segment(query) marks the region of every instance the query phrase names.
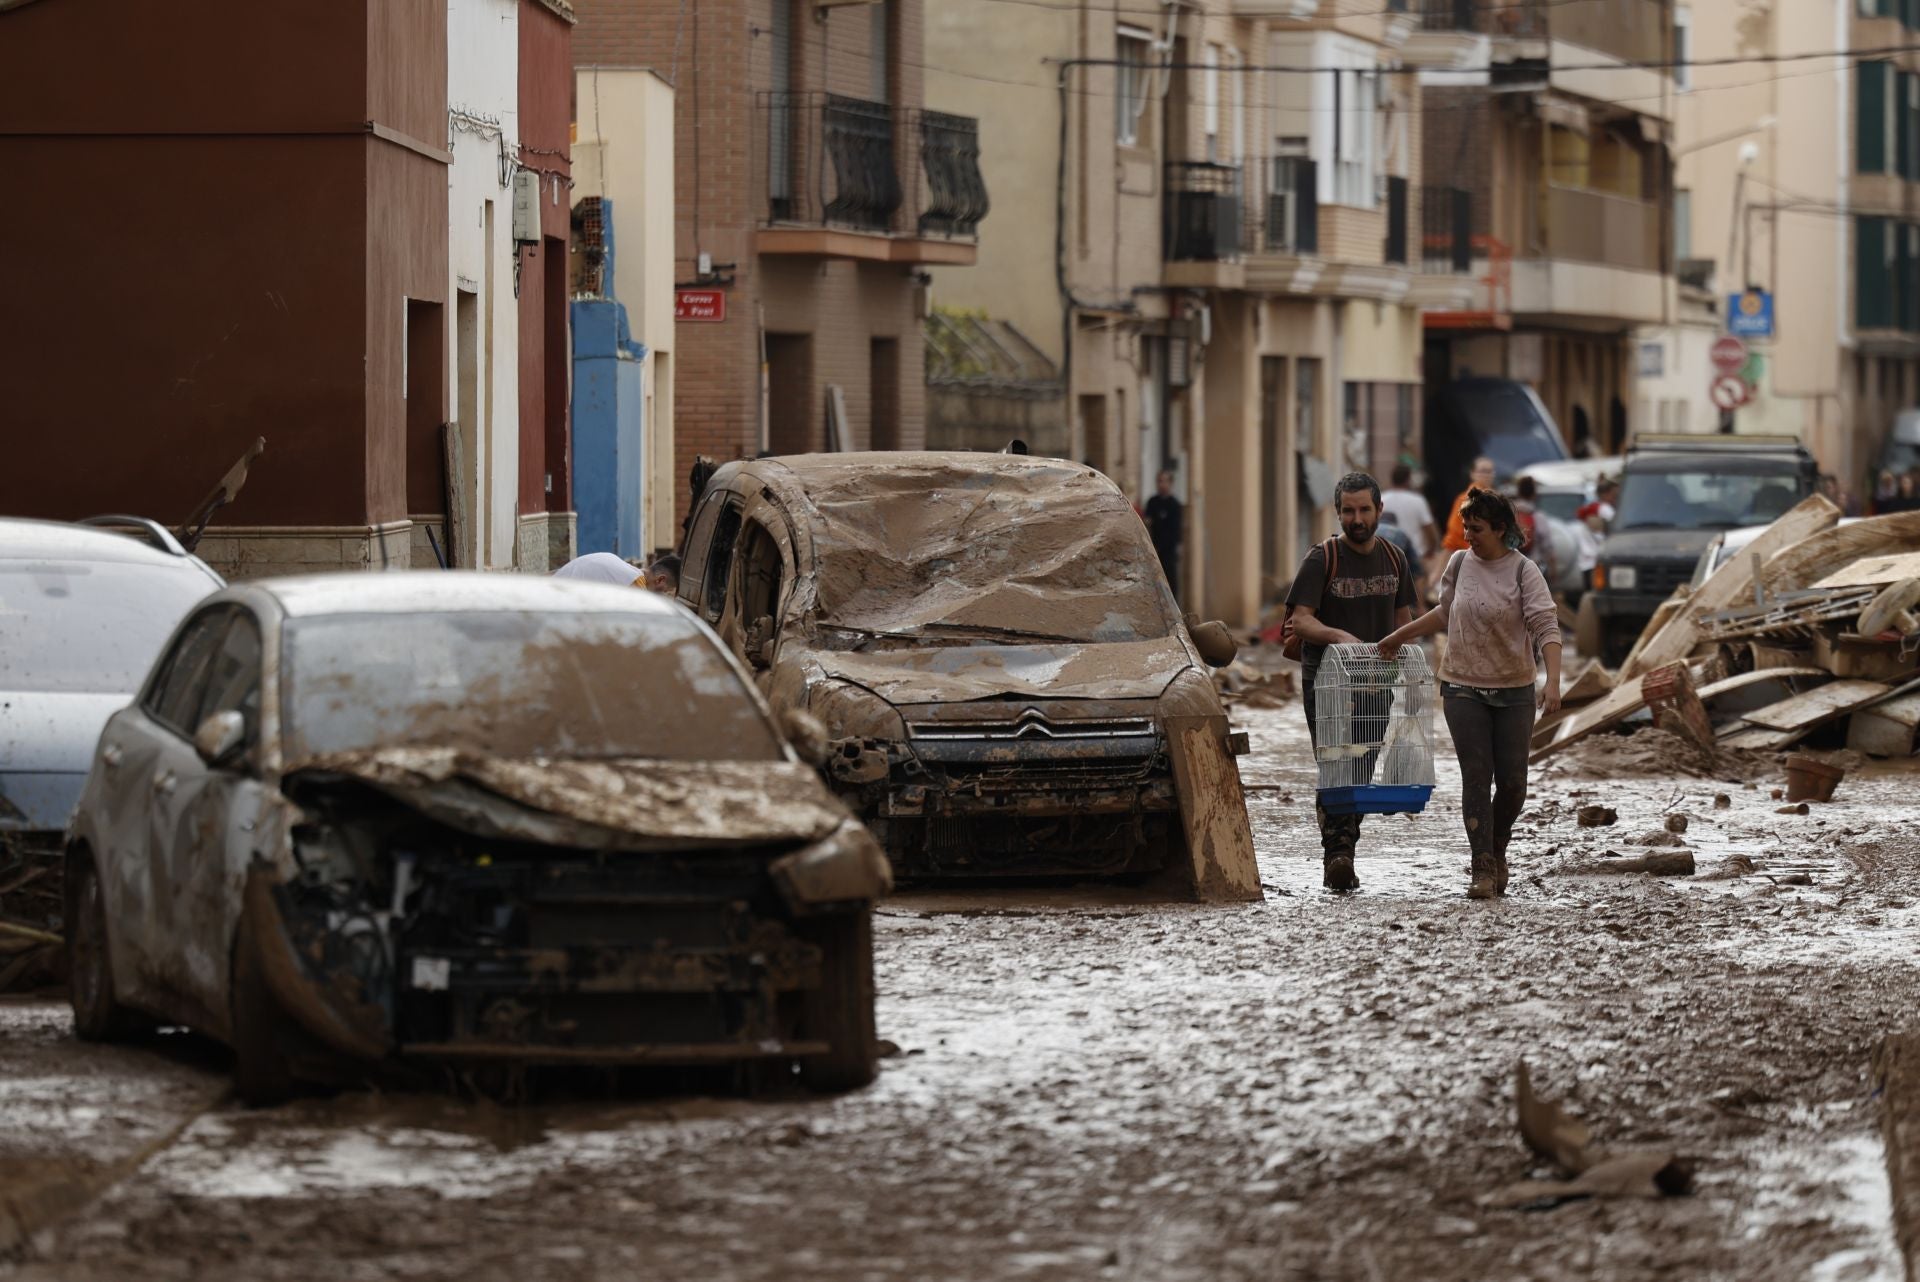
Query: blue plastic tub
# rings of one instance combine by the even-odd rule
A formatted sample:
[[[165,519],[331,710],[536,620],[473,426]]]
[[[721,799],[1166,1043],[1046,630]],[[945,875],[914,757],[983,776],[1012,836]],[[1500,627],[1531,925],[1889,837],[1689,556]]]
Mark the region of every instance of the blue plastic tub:
[[[1432,785],[1364,785],[1318,790],[1317,801],[1320,808],[1330,814],[1341,815],[1401,813],[1417,813],[1423,811],[1433,791]]]

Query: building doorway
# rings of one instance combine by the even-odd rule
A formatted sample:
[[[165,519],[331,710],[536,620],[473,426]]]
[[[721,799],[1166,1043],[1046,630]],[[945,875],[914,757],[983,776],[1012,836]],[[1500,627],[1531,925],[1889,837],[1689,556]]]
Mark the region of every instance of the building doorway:
[[[820,437],[814,426],[824,420],[824,404],[813,395],[811,334],[766,334],[768,392],[768,449],[776,455],[813,452]]]
[[[899,342],[892,338],[872,338],[870,342],[869,377],[869,412],[870,416],[869,447],[875,450],[897,450],[901,448]]]
[[[469,569],[480,565],[478,531],[481,465],[480,402],[479,294],[474,291],[460,290],[456,296],[455,339],[456,361],[455,449],[449,476],[452,506],[449,516],[449,544],[454,550],[455,564]]]

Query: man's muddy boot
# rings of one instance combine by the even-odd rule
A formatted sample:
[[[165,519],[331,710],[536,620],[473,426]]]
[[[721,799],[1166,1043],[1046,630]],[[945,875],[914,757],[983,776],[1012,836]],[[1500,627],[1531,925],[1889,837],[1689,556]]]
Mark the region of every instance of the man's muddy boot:
[[[1496,897],[1499,893],[1493,856],[1477,852],[1472,855],[1471,870],[1471,880],[1467,895],[1470,900],[1489,900]]]
[[[1335,891],[1350,891],[1358,888],[1359,883],[1353,869],[1353,856],[1345,854],[1327,856],[1324,860],[1323,884],[1325,888]]]

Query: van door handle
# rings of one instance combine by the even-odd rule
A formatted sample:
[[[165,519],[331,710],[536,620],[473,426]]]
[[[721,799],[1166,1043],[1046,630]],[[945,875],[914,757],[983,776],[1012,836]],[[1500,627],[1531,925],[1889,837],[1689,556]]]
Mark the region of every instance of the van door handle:
[[[102,764],[109,768],[118,767],[123,757],[123,751],[119,745],[110,743],[102,749]]]
[[[152,791],[157,795],[170,795],[176,790],[176,777],[170,773],[164,773],[156,778],[152,786]]]

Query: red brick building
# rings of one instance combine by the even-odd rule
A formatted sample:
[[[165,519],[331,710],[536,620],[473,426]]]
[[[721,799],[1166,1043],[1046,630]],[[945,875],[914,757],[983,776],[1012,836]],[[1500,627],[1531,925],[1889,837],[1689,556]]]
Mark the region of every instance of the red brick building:
[[[924,440],[924,267],[971,264],[986,203],[974,120],[924,110],[922,0],[700,0],[580,0],[573,47],[577,66],[648,66],[673,82],[676,98],[676,282],[686,288],[726,291],[725,321],[681,321],[676,330],[675,444],[679,476],[702,454],[721,458],[836,448],[918,448]]]
[[[0,511],[61,519],[123,510],[178,522],[257,436],[269,449],[203,551],[224,570],[246,572],[406,563],[410,474],[409,419],[435,429],[447,416],[445,327],[415,323],[442,315],[448,278],[446,7],[435,0],[214,0],[157,11],[144,0],[39,0],[0,10],[0,169],[31,178],[13,192],[0,219],[11,253],[0,298],[0,386],[7,388],[7,466],[0,470]]]

